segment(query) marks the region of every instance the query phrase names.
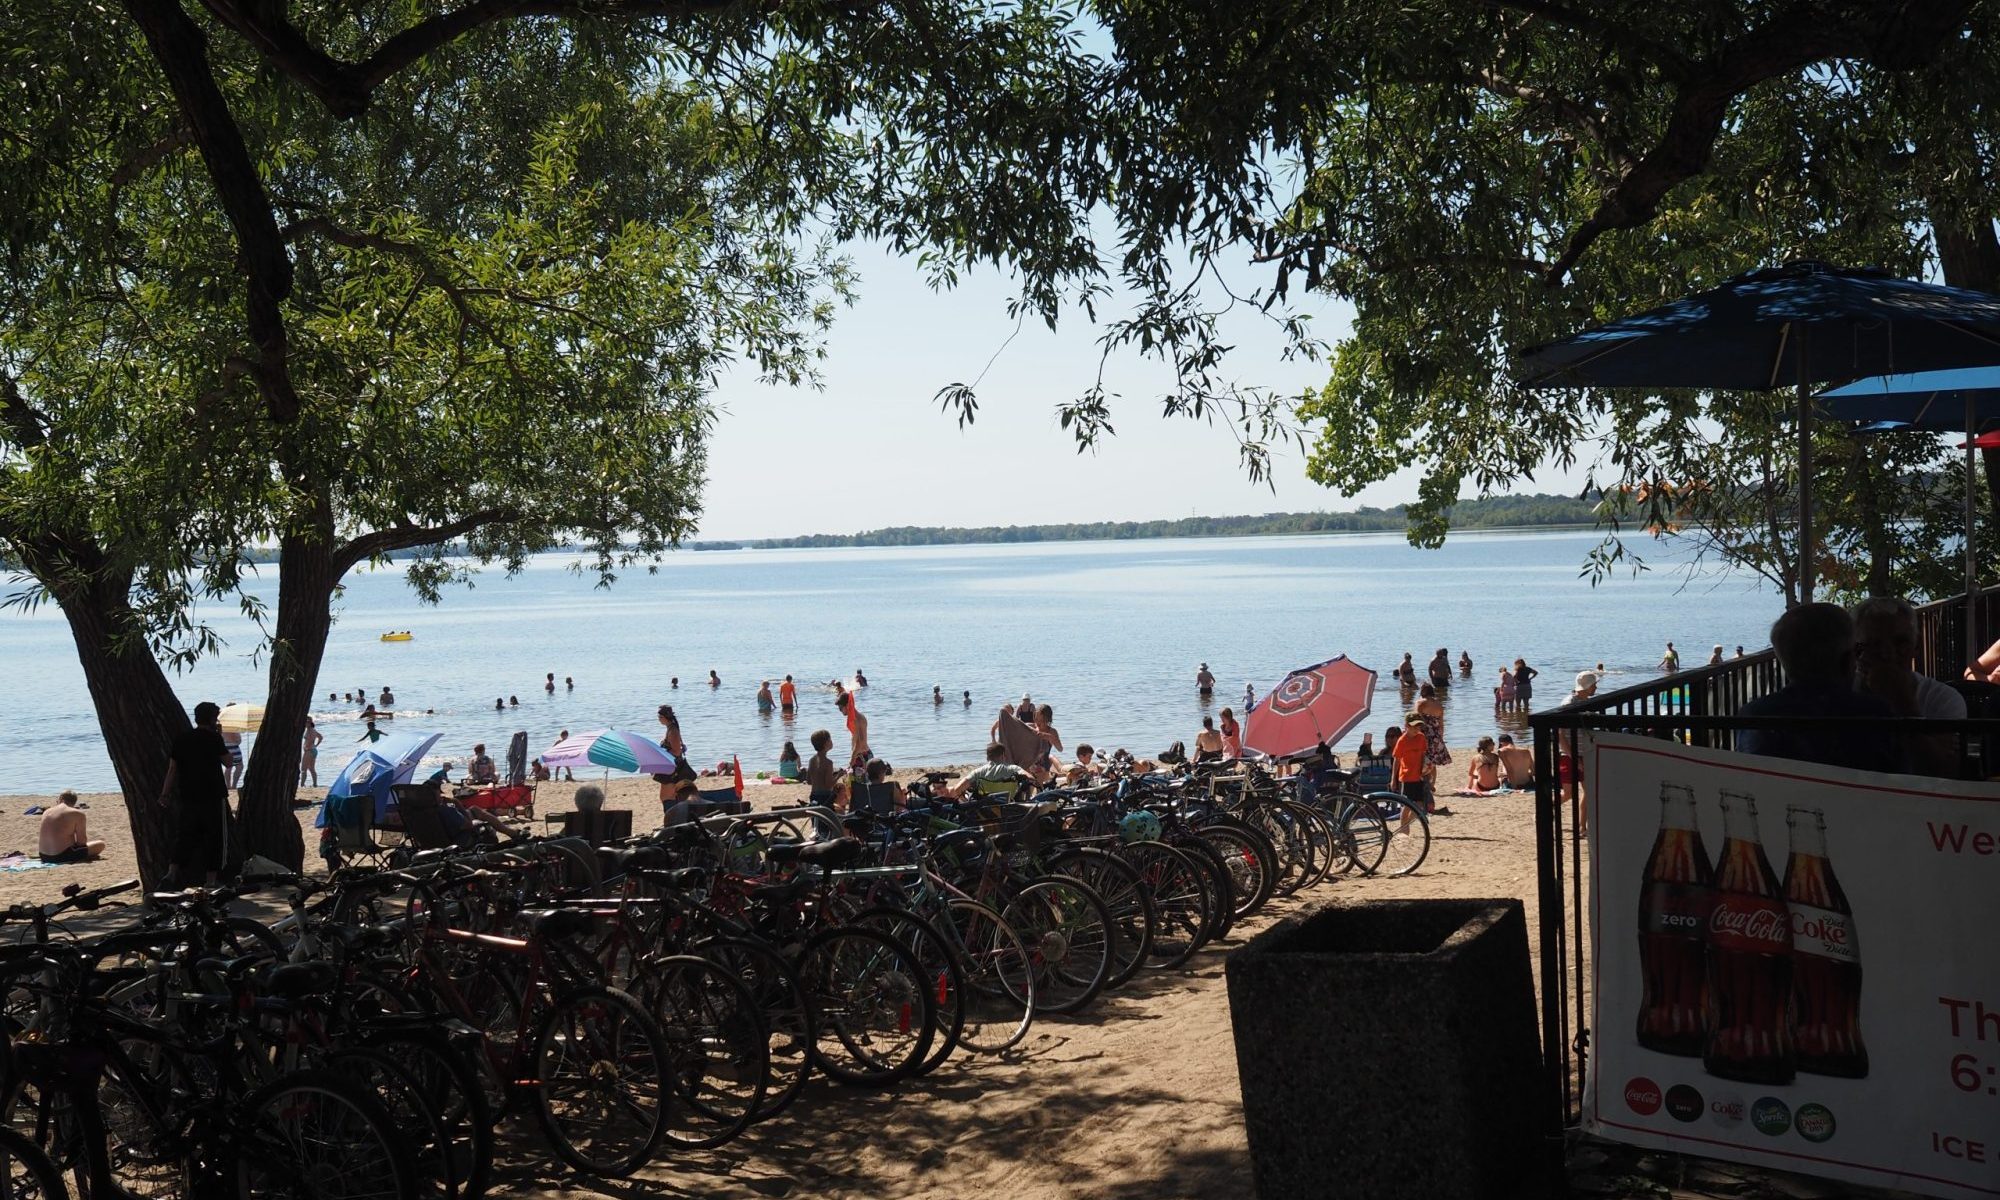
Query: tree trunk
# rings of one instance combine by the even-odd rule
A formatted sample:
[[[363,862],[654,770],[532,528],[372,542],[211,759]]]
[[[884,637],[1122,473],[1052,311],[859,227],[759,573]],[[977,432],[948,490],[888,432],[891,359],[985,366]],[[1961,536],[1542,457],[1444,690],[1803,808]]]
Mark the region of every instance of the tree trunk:
[[[294,810],[303,735],[332,622],[330,604],[337,576],[332,553],[329,513],[324,527],[288,535],[280,540],[279,593],[268,678],[264,717],[245,775],[239,805],[246,848],[296,870],[303,864],[304,843]]]
[[[190,727],[190,720],[145,640],[131,632],[138,624],[128,606],[130,576],[114,572],[112,577],[66,578],[51,587],[70,627],[108,753],[125,800],[140,876],[149,890],[165,880],[171,855],[173,820],[171,809],[158,803],[166,777],[171,741]],[[53,577],[37,573],[46,583]]]

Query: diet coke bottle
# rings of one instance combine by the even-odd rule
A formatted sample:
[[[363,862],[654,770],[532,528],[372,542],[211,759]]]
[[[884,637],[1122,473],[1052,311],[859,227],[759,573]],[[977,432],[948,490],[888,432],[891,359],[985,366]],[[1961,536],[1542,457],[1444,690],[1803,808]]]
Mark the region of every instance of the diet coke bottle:
[[[1715,892],[1708,927],[1708,982],[1703,1057],[1705,1070],[1717,1077],[1774,1085],[1789,1082],[1795,1075],[1795,1053],[1791,1030],[1792,974],[1791,929],[1785,897],[1761,844],[1754,800],[1748,795],[1723,791],[1724,842],[1714,878]]]
[[[1862,972],[1851,908],[1827,857],[1823,812],[1797,806],[1789,808],[1790,854],[1783,884],[1792,933],[1794,1029],[1799,1072],[1863,1079],[1868,1074],[1868,1057],[1859,1026]]]
[[[1639,948],[1643,993],[1637,1021],[1637,1040],[1643,1048],[1666,1054],[1695,1057],[1704,1053],[1703,1013],[1706,973],[1705,946],[1713,899],[1713,873],[1698,828],[1693,790],[1684,784],[1662,784],[1660,826],[1645,867],[1638,916]]]

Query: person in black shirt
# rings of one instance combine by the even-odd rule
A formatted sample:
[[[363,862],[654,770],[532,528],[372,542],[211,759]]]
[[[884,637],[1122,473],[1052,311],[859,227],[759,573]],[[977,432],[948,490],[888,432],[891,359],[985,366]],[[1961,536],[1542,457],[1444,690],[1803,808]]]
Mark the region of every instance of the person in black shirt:
[[[1901,747],[1874,723],[1896,717],[1889,704],[1877,696],[1857,691],[1854,686],[1855,646],[1853,621],[1839,605],[1815,603],[1790,608],[1771,628],[1770,640],[1787,678],[1787,686],[1741,706],[1737,716],[1810,717],[1837,719],[1817,727],[1738,730],[1734,739],[1739,752],[1869,771],[1896,773],[1904,769]]]
[[[226,773],[230,757],[218,726],[219,707],[205,700],[193,708],[194,726],[176,738],[170,750],[170,763],[158,803],[166,806],[178,791],[173,849],[170,861],[170,878],[182,883],[192,883],[198,874],[204,883],[214,884],[225,860],[227,847],[227,798]]]

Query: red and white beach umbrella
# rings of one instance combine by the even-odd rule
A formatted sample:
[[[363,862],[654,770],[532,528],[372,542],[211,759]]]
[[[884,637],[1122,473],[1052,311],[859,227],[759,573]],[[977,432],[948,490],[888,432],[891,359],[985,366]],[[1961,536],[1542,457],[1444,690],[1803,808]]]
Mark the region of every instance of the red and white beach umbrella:
[[[1245,747],[1275,758],[1310,750],[1322,742],[1333,744],[1370,715],[1377,674],[1342,655],[1318,665],[1295,670],[1248,710],[1242,741]]]

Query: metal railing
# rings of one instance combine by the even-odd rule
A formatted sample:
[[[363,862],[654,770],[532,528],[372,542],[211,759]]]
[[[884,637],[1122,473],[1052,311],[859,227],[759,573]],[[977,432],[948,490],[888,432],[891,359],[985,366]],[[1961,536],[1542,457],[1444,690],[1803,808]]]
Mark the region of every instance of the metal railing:
[[[2000,746],[2000,720],[1978,715],[1992,708],[1976,704],[1974,718],[1957,721],[1740,717],[1742,706],[1783,686],[1785,675],[1769,649],[1715,666],[1685,671],[1596,696],[1580,704],[1530,715],[1535,751],[1540,992],[1551,1154],[1561,1157],[1561,1132],[1580,1121],[1580,1084],[1590,1045],[1588,930],[1578,915],[1586,911],[1587,859],[1578,786],[1559,769],[1559,750],[1578,763],[1583,733],[1606,731],[1638,733],[1716,749],[1733,748],[1736,732],[1747,729],[1824,728],[1830,724],[1864,724],[1872,731],[1891,734],[1956,734],[1962,761],[1991,765]],[[1920,608],[1920,661],[1936,679],[1958,680],[1965,662],[1963,597]],[[1979,602],[2000,616],[2000,587],[1982,594]],[[1979,628],[2000,629],[1983,613]]]

